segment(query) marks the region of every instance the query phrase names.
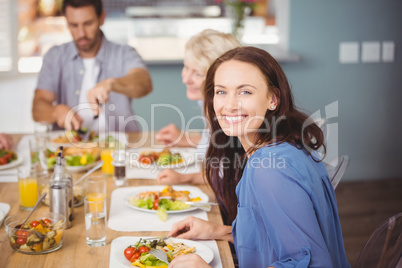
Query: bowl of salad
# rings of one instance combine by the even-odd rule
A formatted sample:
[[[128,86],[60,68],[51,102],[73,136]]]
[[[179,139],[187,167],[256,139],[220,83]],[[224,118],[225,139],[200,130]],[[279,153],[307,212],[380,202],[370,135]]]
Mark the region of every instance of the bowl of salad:
[[[65,228],[65,217],[59,214],[50,212],[42,215],[31,217],[25,224],[21,224],[25,219],[27,215],[25,214],[18,214],[7,217],[4,223],[9,242],[11,247],[14,251],[26,254],[42,254],[52,252],[61,248],[63,241],[63,235]]]

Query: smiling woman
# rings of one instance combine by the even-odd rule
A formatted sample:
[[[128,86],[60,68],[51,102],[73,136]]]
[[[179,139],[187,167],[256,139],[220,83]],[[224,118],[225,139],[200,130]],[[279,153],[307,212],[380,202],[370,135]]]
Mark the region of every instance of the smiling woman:
[[[238,61],[227,61],[220,66],[215,75],[215,95],[213,104],[218,121],[224,133],[228,136],[237,136],[247,152],[255,142],[253,139],[255,133],[264,121],[267,110],[275,110],[277,103],[277,99],[275,95],[270,92],[261,72],[258,68],[251,64]]]
[[[296,109],[288,81],[277,61],[266,51],[253,47],[239,47],[226,52],[213,63],[208,71],[205,83],[204,108],[212,135],[206,156],[205,172],[208,183],[225,206],[228,221],[232,226],[220,226],[195,218],[190,217],[174,225],[169,235],[189,239],[223,239],[234,243],[240,267],[349,267],[345,254],[340,223],[337,211],[335,194],[326,170],[316,150],[324,146],[324,139],[320,128],[314,123],[310,123],[307,116]],[[182,258],[173,260],[172,267],[187,260]],[[202,267],[203,262],[198,259],[196,267]]]

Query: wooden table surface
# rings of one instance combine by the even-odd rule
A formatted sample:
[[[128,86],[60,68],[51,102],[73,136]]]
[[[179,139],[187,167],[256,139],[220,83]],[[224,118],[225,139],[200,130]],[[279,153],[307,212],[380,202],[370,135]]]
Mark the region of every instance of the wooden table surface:
[[[115,238],[122,236],[164,236],[169,232],[157,231],[129,232],[119,232],[107,228],[107,242],[106,246],[100,247],[90,247],[86,245],[85,233],[84,206],[74,208],[75,217],[72,227],[65,230],[63,241],[63,246],[58,250],[51,253],[39,255],[30,255],[14,252],[11,248],[5,231],[4,224],[0,229],[0,267],[87,267],[109,267],[111,243]],[[11,207],[9,215],[24,213],[28,216],[28,212],[20,210],[19,206],[18,183],[0,183],[0,202],[8,203]],[[221,259],[224,268],[234,267],[233,261],[228,243],[224,241],[217,241]],[[140,134],[130,133],[129,140],[132,146],[137,146],[137,141],[141,141],[141,147],[151,146],[155,143],[150,139],[153,135],[145,133]],[[144,179],[128,179],[128,186],[133,186],[156,185],[156,180]],[[222,223],[222,219],[219,210],[218,206],[213,206],[208,215],[208,220],[218,223]],[[107,181],[107,197],[108,216],[110,212],[110,199],[112,191],[117,189],[112,178],[108,176]],[[215,197],[211,189],[205,185],[197,185],[201,190],[209,196],[210,200],[214,201]],[[49,208],[43,205],[38,208],[38,212],[42,211],[47,212]],[[12,135],[16,144],[23,135]],[[102,174],[100,170],[93,174]],[[75,179],[80,174],[75,174]]]

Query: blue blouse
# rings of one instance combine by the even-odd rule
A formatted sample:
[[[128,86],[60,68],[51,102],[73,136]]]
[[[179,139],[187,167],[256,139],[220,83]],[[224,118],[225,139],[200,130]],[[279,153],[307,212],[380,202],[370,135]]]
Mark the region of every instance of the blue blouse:
[[[307,152],[286,143],[270,147],[264,147],[256,151],[248,161],[241,179],[236,188],[236,192],[238,199],[237,217],[232,224],[233,237],[240,268],[256,267],[293,267],[302,268],[306,267],[345,268],[350,267],[346,258],[334,190],[329,179],[328,174],[322,162],[316,163]]]

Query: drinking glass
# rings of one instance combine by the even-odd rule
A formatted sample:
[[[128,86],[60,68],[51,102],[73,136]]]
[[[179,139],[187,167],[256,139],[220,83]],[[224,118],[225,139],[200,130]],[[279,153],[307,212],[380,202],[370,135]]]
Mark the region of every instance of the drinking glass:
[[[40,196],[44,193],[46,193],[47,194],[43,200],[42,201],[43,204],[47,206],[49,206],[50,199],[49,194],[49,189],[50,175],[46,172],[37,172],[37,184],[38,196]]]
[[[39,143],[41,140],[46,141],[48,138],[48,136],[51,129],[51,124],[50,124],[46,122],[35,122],[34,125],[34,134],[35,138]]]
[[[104,175],[110,176],[113,175],[113,169],[112,160],[113,162],[112,154],[113,150],[111,149],[103,149],[101,152],[101,159],[103,162],[101,169]]]
[[[106,178],[103,176],[91,176],[86,179],[86,197],[99,196],[103,196],[105,199],[106,195]]]
[[[24,210],[32,210],[36,203],[38,199],[38,191],[36,173],[35,168],[30,168],[22,167],[17,170],[18,176],[18,186],[19,192],[20,208]]]
[[[94,194],[86,197],[84,201],[85,211],[85,218],[86,238],[86,242],[88,246],[95,247],[100,247],[106,245],[107,224],[106,205],[106,199],[104,195],[100,194]]]

